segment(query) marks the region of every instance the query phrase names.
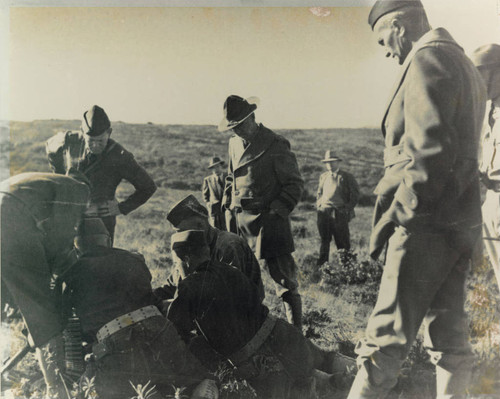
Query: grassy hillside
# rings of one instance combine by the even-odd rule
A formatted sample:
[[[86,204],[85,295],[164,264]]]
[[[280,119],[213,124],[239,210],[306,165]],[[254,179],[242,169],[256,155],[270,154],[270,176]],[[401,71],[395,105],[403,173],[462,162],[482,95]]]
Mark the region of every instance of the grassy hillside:
[[[306,184],[306,193],[291,217],[296,246],[295,258],[300,268],[300,280],[304,303],[305,333],[323,347],[330,348],[339,345],[348,354],[362,333],[377,294],[381,266],[369,260],[367,252],[371,217],[374,200],[372,192],[382,172],[383,141],[379,131],[371,129],[330,129],[326,130],[283,130],[278,132],[290,140]],[[165,220],[165,214],[171,205],[189,193],[193,193],[200,199],[201,182],[207,173],[208,158],[214,155],[226,156],[229,134],[218,133],[214,126],[140,125],[114,122],[112,137],[134,153],[135,157],[151,174],[159,186],[158,191],[148,203],[126,217],[118,217],[115,246],[143,252],[154,277],[153,285],[160,285],[172,266],[169,246],[172,229]],[[347,268],[340,267],[336,254],[332,254],[331,261],[324,269],[322,287],[317,283],[318,277],[314,272],[319,246],[314,207],[314,199],[318,177],[324,169],[320,161],[326,149],[330,149],[344,159],[343,167],[353,173],[360,184],[362,196],[361,203],[356,210],[357,216],[351,224],[352,244],[356,257],[351,260]],[[477,357],[473,392],[485,394],[500,393],[498,372],[500,368],[499,295],[491,270],[486,262],[478,262],[468,283],[469,291],[468,306],[472,340]],[[0,166],[8,166],[11,174],[28,171],[49,171],[44,152],[44,141],[57,131],[79,128],[79,121],[53,121],[15,122],[10,125],[10,140],[3,136],[0,145]],[[414,348],[409,359],[405,364],[395,397],[422,398],[431,397],[433,389],[432,369],[429,365],[420,340]],[[281,304],[276,300],[269,277],[265,274],[266,302],[275,314],[282,314]],[[130,193],[132,187],[122,183],[117,196],[123,197]],[[325,392],[324,397],[344,397],[346,392]]]

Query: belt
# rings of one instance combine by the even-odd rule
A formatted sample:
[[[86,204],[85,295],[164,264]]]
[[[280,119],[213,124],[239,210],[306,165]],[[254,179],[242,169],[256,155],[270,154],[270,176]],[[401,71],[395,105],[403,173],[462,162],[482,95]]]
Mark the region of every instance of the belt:
[[[245,344],[242,348],[235,353],[229,356],[229,360],[235,365],[241,364],[255,353],[259,349],[269,336],[275,326],[277,318],[268,314],[267,318],[252,339]]]
[[[143,320],[157,315],[162,316],[161,312],[159,311],[157,307],[153,305],[149,305],[118,317],[113,320],[109,322],[99,329],[96,336],[99,342],[110,336],[115,333],[124,328],[132,325],[138,322]]]
[[[395,164],[411,160],[411,157],[404,152],[404,143],[384,149],[384,167],[389,167]]]
[[[107,209],[109,206],[109,204],[114,202],[114,200],[106,200],[108,201],[103,201],[96,203],[89,203],[84,213],[86,217],[101,217],[106,216],[108,215],[103,215],[102,212],[99,212],[99,208],[104,207]]]

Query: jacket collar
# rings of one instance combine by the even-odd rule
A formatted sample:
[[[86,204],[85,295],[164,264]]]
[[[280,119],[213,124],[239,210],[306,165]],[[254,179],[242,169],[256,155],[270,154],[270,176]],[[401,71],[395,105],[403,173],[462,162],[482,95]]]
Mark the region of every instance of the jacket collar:
[[[385,130],[385,122],[389,110],[396,95],[401,87],[410,64],[416,54],[420,49],[441,43],[451,44],[461,48],[455,41],[449,33],[448,31],[443,28],[437,28],[427,32],[415,43],[412,49],[406,58],[402,66],[399,74],[391,91],[388,104],[382,121],[382,131],[385,138],[386,133]]]
[[[259,128],[250,144],[244,149],[243,140],[237,136],[232,137],[233,143],[233,147],[235,158],[238,162],[234,166],[234,170],[243,166],[253,161],[263,155],[275,140],[276,136],[273,132],[265,127],[261,124],[259,124]]]

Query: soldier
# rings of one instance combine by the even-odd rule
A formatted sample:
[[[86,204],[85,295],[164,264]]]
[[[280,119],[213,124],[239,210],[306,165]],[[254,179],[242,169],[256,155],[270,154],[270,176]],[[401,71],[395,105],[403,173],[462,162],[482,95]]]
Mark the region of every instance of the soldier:
[[[84,113],[80,132],[60,132],[48,140],[46,144],[46,150],[50,166],[55,173],[65,174],[69,168],[73,168],[83,173],[89,180],[91,184],[91,193],[90,202],[86,213],[86,217],[101,217],[110,234],[113,241],[116,222],[116,216],[128,214],[146,202],[156,190],[156,185],[149,175],[135,160],[133,154],[124,149],[121,145],[110,138],[112,130],[110,122],[106,113],[101,107],[95,105]],[[119,202],[115,199],[116,189],[123,179],[129,182],[134,186],[135,190],[126,200]]]
[[[365,335],[356,348],[359,369],[349,395],[350,399],[383,398],[396,383],[399,370],[413,343],[423,321],[425,328],[424,344],[436,368],[437,398],[463,396],[469,381],[473,355],[468,340],[467,318],[464,311],[465,281],[474,246],[479,238],[481,219],[477,156],[486,94],[478,71],[446,30],[430,28],[421,0],[377,0],[369,15],[369,23],[379,44],[384,47],[387,57],[396,58],[402,68],[382,124],[386,147],[384,151],[385,172],[375,191],[377,195],[370,249],[372,257],[377,258],[388,243],[378,300],[368,322]]]
[[[486,108],[487,112],[487,119],[484,124],[483,130],[482,155],[480,167],[480,179],[487,189],[486,198],[482,207],[484,244],[497,279],[498,285],[500,286],[500,174],[500,157],[497,153],[500,140],[500,44],[489,44],[477,48],[471,57],[473,62],[480,72],[487,86],[488,100]]]
[[[325,358],[317,357],[319,350],[302,335],[300,331],[284,321],[269,314],[269,310],[262,303],[255,286],[240,272],[210,259],[210,253],[203,231],[189,230],[172,235],[172,250],[187,264],[187,276],[180,283],[175,297],[168,311],[168,317],[176,326],[180,334],[190,345],[191,350],[205,363],[215,368],[214,359],[227,362],[231,368],[235,368],[235,376],[249,381],[259,397],[269,399],[290,398],[290,390],[294,385],[294,397],[301,398],[315,397],[312,381],[316,364]],[[337,357],[337,366],[340,370],[346,366],[341,357]],[[196,329],[201,340],[191,339],[191,332]],[[332,378],[332,383],[338,382],[337,378]]]
[[[109,399],[131,398],[136,393],[131,385],[150,383],[149,387],[156,386],[156,394],[147,397],[159,398],[172,393],[173,386],[190,388],[184,393],[190,393],[198,384],[202,384],[193,397],[215,398],[217,396],[198,396],[199,391],[208,384],[212,390],[217,391],[214,381],[202,381],[211,378],[209,373],[189,351],[172,324],[164,318],[156,306],[156,299],[152,291],[150,273],[142,255],[111,247],[111,238],[101,219],[97,218],[86,218],[80,225],[75,243],[80,257],[60,278],[66,283],[67,306],[74,307],[81,323],[84,340],[91,344],[96,368],[95,387],[99,397]]]
[[[325,158],[321,161],[325,164],[327,171],[320,176],[317,193],[317,223],[319,234],[321,238],[321,243],[317,265],[319,266],[328,261],[329,257],[330,242],[333,236],[338,249],[350,250],[350,240],[349,223],[355,216],[354,208],[358,202],[359,196],[359,187],[353,175],[345,171],[340,169],[340,165],[341,159],[333,155],[331,150],[325,151]]]
[[[167,220],[172,224],[176,231],[182,231],[195,229],[199,230],[203,230],[210,249],[211,259],[234,267],[242,272],[257,288],[262,300],[264,297],[264,289],[261,277],[261,273],[259,264],[252,251],[245,240],[235,234],[217,229],[209,225],[207,211],[197,200],[193,195],[189,195],[174,205],[167,215]],[[185,275],[184,267],[181,260],[173,256],[175,265],[173,272],[164,286],[155,290],[156,294],[163,299],[173,298],[179,282]]]
[[[294,245],[289,216],[301,197],[304,183],[299,171],[296,159],[288,141],[255,121],[254,113],[257,108],[257,98],[246,99],[231,94],[224,103],[224,117],[217,129],[222,132],[232,130],[235,134],[229,139],[229,172],[226,182],[225,193],[226,197],[225,206],[236,213],[236,218],[238,233],[246,239],[258,259],[263,259],[275,283],[277,296],[283,299],[288,320],[300,329],[302,325],[302,310],[301,297],[298,290],[297,267],[291,254],[294,250]]]
[[[209,164],[208,169],[212,169],[212,174],[204,178],[202,189],[203,198],[209,213],[209,219],[210,225],[220,230],[227,230],[225,216],[222,207],[222,201],[224,192],[225,176],[223,172],[223,168],[225,164],[219,157],[212,157]]]
[[[63,266],[76,260],[73,248],[75,229],[85,209],[89,195],[88,185],[71,177],[46,173],[24,173],[12,177],[2,182],[0,186],[1,216],[1,266],[2,296],[7,292],[21,311],[28,333],[28,341],[31,347],[35,347],[38,360],[46,383],[48,396],[63,392],[63,388],[53,368],[48,368],[40,348],[48,346],[55,350],[63,329],[60,308],[54,292],[50,287],[53,274],[60,274]]]

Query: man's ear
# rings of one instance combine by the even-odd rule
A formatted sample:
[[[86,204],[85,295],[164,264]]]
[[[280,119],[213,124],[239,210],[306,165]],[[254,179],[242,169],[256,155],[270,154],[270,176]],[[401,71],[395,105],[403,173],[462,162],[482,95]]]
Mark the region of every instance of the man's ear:
[[[404,24],[403,26],[398,18],[394,18],[391,22],[391,27],[397,32],[398,36],[402,37],[405,33],[405,29]]]

